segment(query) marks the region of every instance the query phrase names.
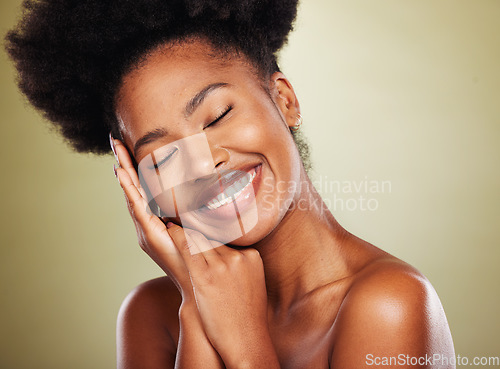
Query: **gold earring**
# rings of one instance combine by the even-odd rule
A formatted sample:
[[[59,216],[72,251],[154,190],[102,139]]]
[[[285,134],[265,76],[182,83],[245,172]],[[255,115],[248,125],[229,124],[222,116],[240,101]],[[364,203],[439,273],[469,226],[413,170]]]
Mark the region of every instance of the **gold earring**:
[[[289,128],[294,132],[298,131],[303,122],[303,119],[300,113],[298,113],[297,118],[297,123],[293,126]]]

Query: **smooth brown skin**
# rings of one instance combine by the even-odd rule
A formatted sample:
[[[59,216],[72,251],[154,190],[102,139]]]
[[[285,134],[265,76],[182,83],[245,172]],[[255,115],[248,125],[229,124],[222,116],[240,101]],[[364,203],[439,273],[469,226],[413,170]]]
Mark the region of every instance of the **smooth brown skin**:
[[[117,335],[118,367],[130,369],[163,368],[372,368],[378,365],[367,365],[367,353],[377,357],[404,355],[420,357],[437,353],[454,358],[453,343],[444,312],[436,292],[424,276],[411,266],[349,233],[340,226],[323,204],[302,167],[289,127],[295,125],[300,106],[290,83],[282,73],[275,73],[269,78],[270,97],[264,90],[252,67],[241,58],[221,60],[209,55],[207,43],[194,40],[180,45],[159,50],[148,57],[141,67],[126,75],[118,95],[117,113],[124,142],[114,140],[120,167],[117,172],[142,248],[169,275],[141,284],[126,298],[119,313]],[[270,184],[256,194],[259,222],[255,229],[235,242],[239,247],[230,247],[208,240],[198,232],[173,225],[168,231],[161,219],[145,212],[146,201],[129,154],[138,139],[148,131],[160,127],[168,128],[169,134],[145,146],[135,158],[136,162],[160,146],[205,130],[215,163],[205,163],[207,172],[213,173],[215,169],[236,169],[248,163],[262,163],[263,178]],[[192,116],[186,118],[183,113],[185,103],[208,83],[228,82],[232,85],[210,93]],[[232,112],[216,125],[204,128],[226,104],[233,104]],[[276,190],[278,183],[302,183],[301,189],[291,193]],[[192,255],[187,248],[192,247],[209,247],[209,251]],[[264,211],[264,194],[268,205]]]

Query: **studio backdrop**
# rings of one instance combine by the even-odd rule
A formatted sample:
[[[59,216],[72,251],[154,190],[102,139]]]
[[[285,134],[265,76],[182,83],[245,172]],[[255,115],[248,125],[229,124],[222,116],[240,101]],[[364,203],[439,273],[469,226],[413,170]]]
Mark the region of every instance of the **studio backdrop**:
[[[310,142],[313,163],[312,180],[339,222],[351,232],[415,266],[427,276],[439,294],[448,318],[457,355],[469,357],[500,356],[500,293],[498,287],[500,275],[500,0],[305,0],[300,5],[295,30],[280,57],[280,67],[293,84],[302,108],[304,134]],[[0,342],[0,369],[94,369],[115,367],[115,331],[117,311],[126,294],[139,283],[164,274],[138,246],[134,227],[112,170],[113,155],[101,157],[74,153],[40,116],[23,99],[16,86],[14,69],[3,50],[0,54],[1,157]],[[21,0],[2,0],[0,6],[1,36],[17,22]]]

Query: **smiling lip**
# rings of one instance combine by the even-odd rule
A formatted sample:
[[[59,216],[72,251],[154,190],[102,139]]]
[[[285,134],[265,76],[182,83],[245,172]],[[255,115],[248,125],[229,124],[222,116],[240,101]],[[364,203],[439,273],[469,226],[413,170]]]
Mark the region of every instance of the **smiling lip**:
[[[229,172],[213,185],[209,187],[209,190],[203,192],[203,196],[204,202],[199,202],[200,205],[198,211],[213,217],[222,219],[235,217],[235,205],[240,213],[251,203],[255,202],[255,196],[258,186],[258,181],[260,180],[261,164],[254,166],[250,166],[244,169]]]
[[[244,175],[234,182],[222,192],[217,196],[211,200],[206,204],[206,207],[211,210],[214,210],[218,208],[236,200],[245,190],[249,189],[256,174],[256,172],[253,168],[248,174]]]
[[[239,181],[245,181],[244,177],[250,178],[250,177],[254,171],[259,165],[251,165],[241,169],[230,170],[226,170],[220,171],[217,175],[218,178],[198,195],[197,198],[196,204],[198,204],[198,208],[206,207],[208,203],[215,199],[223,193],[234,184]],[[231,193],[228,195],[232,195]]]

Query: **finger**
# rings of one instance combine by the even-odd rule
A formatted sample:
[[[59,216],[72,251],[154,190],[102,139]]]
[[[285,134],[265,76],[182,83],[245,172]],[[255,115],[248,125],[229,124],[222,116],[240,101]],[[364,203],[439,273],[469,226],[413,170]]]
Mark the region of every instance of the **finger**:
[[[190,271],[192,271],[197,268],[205,269],[207,266],[207,262],[203,254],[200,250],[197,243],[191,236],[187,235],[183,228],[171,222],[167,222],[167,231],[173,240],[175,245],[175,246],[181,255],[186,265]]]
[[[140,189],[141,187],[137,172],[134,166],[133,162],[127,149],[121,141],[117,139],[113,139],[115,150],[120,167],[126,170],[135,186]]]
[[[262,260],[259,251],[252,247],[248,247],[239,251],[244,254],[244,256],[250,259],[258,259]]]
[[[188,234],[196,243],[200,252],[204,253],[205,257],[208,263],[208,256],[213,256],[220,257],[221,255],[217,247],[210,241],[201,233],[195,230],[187,229]]]
[[[150,244],[157,247],[160,245],[162,249],[154,250],[157,252],[162,253],[178,253],[173,241],[166,229],[164,223],[156,216],[151,214],[147,202],[142,196],[125,169],[121,168],[116,169],[118,179],[123,190],[128,204],[129,211],[133,219],[137,229],[138,225],[142,230]]]
[[[131,178],[128,172],[123,168],[116,168],[116,174],[120,185],[124,191],[128,206],[130,211],[132,211],[135,213],[140,214],[143,212],[138,212],[138,210],[143,209],[148,216],[147,211],[148,204],[146,200],[139,191],[137,187]]]

